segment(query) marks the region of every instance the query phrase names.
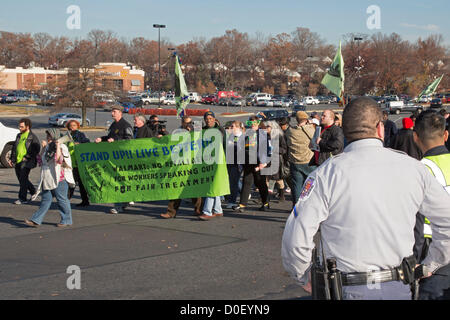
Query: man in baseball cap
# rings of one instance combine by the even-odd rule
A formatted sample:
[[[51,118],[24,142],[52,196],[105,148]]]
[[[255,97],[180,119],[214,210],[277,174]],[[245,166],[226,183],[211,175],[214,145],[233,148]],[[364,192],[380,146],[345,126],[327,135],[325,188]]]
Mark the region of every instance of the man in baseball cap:
[[[294,207],[299,197],[304,182],[306,178],[316,167],[314,166],[308,166],[313,154],[309,147],[310,142],[314,135],[315,130],[312,124],[308,123],[309,116],[303,111],[298,111],[296,114],[297,126],[291,126],[285,133],[288,149],[288,161],[290,166],[290,170],[292,182],[291,191],[293,205]]]

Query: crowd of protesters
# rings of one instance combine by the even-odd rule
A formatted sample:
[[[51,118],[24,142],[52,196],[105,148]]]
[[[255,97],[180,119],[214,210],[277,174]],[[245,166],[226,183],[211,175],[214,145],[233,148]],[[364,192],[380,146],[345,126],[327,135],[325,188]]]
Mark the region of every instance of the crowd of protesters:
[[[342,153],[347,143],[343,135],[341,115],[331,110],[324,110],[321,114],[314,112],[309,115],[303,111],[298,111],[295,115],[295,120],[284,118],[277,121],[267,121],[262,114],[252,116],[244,123],[240,121],[231,121],[222,126],[211,110],[204,114],[204,130],[217,129],[222,136],[222,142],[226,157],[230,190],[230,194],[225,196],[191,198],[195,214],[201,221],[223,216],[222,202],[226,199],[225,208],[241,213],[247,211],[253,191],[259,194],[259,211],[269,211],[271,200],[285,201],[285,196],[289,193],[293,207],[297,203],[307,176],[329,158]],[[46,130],[47,140],[41,143],[31,130],[31,120],[22,118],[19,122],[20,132],[17,137],[12,153],[11,164],[15,166],[16,174],[20,184],[19,197],[15,204],[19,205],[27,202],[27,191],[35,198],[42,192],[42,200],[39,210],[25,224],[32,226],[40,225],[55,195],[62,221],[57,226],[72,225],[70,202],[77,184],[80,191],[81,201],[76,207],[86,207],[90,205],[89,198],[78,171],[74,151],[74,145],[91,142],[80,130],[80,124],[74,120],[68,122],[67,127],[73,140],[66,145],[58,142],[61,132],[57,129]],[[133,126],[123,118],[121,107],[115,107],[111,112],[113,120],[107,135],[95,139],[95,143],[147,138],[160,138],[168,134],[155,114],[148,119],[143,115],[135,114]],[[388,113],[384,112],[383,120],[385,133],[384,146],[402,151],[419,160],[424,156],[413,140],[414,121],[418,114],[402,119],[402,128],[398,129],[395,123],[388,119]],[[175,218],[183,199],[169,200],[166,212],[162,213],[159,217],[167,219]],[[38,189],[28,180],[31,168],[41,165],[41,181]],[[194,131],[193,121],[190,117],[186,116],[181,119],[180,129]],[[117,203],[108,211],[113,214],[121,213],[134,202],[128,203]],[[449,115],[445,110],[439,113],[446,119],[448,128]]]

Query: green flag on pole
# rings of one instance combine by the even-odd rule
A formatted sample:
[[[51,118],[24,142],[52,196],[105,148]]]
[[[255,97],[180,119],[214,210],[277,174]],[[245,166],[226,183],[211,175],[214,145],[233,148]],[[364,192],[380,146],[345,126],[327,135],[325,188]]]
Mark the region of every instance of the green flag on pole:
[[[443,74],[442,76],[436,79],[428,86],[419,94],[418,99],[425,95],[429,95],[434,93],[439,85],[443,77]]]
[[[180,117],[184,116],[184,108],[188,105],[189,101],[189,94],[187,88],[181,68],[178,55],[175,53],[174,55],[176,60],[175,65],[175,99],[177,112],[177,116]]]
[[[341,42],[339,45],[339,49],[336,54],[334,59],[328,71],[325,75],[321,83],[342,100],[343,103],[344,87],[345,78],[344,71],[344,62],[341,51]]]

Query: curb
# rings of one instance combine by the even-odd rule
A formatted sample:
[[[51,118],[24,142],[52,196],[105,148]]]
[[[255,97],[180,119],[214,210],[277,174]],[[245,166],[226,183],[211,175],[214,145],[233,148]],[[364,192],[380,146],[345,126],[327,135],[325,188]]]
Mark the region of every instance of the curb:
[[[227,118],[232,117],[249,116],[256,114],[254,113],[240,113],[226,114],[223,113],[219,115],[222,117]]]

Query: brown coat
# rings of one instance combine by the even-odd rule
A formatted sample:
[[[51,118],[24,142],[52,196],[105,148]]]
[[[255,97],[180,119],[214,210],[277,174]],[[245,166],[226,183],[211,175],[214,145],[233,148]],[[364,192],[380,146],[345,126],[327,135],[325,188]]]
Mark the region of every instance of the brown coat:
[[[285,134],[288,150],[288,161],[297,164],[308,164],[312,158],[313,154],[309,147],[310,143],[315,131],[313,125],[308,124],[303,126],[297,126],[288,128]]]

